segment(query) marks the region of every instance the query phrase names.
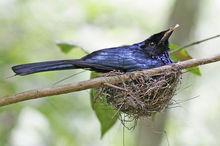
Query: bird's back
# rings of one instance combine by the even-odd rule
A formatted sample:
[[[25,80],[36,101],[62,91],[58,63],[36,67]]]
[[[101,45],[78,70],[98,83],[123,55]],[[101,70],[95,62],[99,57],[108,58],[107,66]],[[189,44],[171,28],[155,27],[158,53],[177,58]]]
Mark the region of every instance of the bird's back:
[[[165,65],[172,63],[167,52],[163,52],[165,53],[158,55],[160,56],[152,56],[150,55],[141,48],[141,43],[138,43],[133,45],[127,46],[116,47],[114,48],[103,49],[100,51],[96,51],[82,58],[82,60],[90,64],[98,64],[104,66],[102,67],[107,67],[111,69],[112,70],[119,70],[127,72],[128,71],[147,69],[153,68]]]

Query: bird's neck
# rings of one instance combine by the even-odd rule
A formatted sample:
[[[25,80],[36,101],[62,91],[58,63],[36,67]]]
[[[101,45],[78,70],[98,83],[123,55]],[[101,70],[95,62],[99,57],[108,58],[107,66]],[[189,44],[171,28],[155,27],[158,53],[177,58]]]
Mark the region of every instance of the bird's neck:
[[[164,51],[162,54],[151,57],[154,59],[154,58],[160,60],[165,64],[163,65],[167,65],[173,63],[173,62],[170,57],[168,51]]]

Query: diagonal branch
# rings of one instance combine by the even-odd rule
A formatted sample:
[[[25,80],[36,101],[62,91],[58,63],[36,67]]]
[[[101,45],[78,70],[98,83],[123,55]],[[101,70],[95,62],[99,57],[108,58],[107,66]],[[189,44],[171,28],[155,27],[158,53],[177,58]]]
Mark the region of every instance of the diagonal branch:
[[[66,84],[61,86],[48,88],[32,90],[27,91],[10,96],[8,96],[0,98],[0,106],[5,106],[11,104],[20,102],[33,99],[41,98],[49,96],[64,94],[79,91],[93,88],[100,87],[105,83],[109,83],[113,84],[128,80],[132,77],[134,79],[144,75],[147,77],[153,76],[157,74],[162,74],[160,73],[171,71],[174,69],[178,68],[182,70],[183,69],[211,63],[215,62],[220,61],[220,53],[219,55],[211,57],[200,59],[191,59],[186,61],[175,63],[171,65],[168,65],[152,69],[145,70],[132,72],[121,75],[109,77],[101,77],[77,83]]]
[[[202,43],[204,42],[208,42],[207,41],[215,39],[220,37],[220,34],[213,36],[197,41],[193,42],[189,44],[187,44],[181,47],[176,49],[169,52],[171,54],[173,54],[180,51],[188,48]]]

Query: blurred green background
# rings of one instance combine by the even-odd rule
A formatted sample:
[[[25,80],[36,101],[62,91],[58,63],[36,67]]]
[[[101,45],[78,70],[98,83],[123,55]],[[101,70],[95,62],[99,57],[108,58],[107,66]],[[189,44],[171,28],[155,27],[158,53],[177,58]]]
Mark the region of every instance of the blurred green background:
[[[0,0],[0,96],[10,95],[15,93],[37,88],[51,87],[56,82],[63,78],[80,71],[66,71],[43,73],[22,77],[15,77],[7,79],[7,77],[13,75],[10,67],[14,65],[23,63],[58,59],[79,58],[83,54],[76,50],[69,53],[65,54],[55,45],[60,42],[64,42],[73,43],[83,47],[90,52],[103,48],[135,43],[144,40],[150,35],[172,26],[177,23],[182,27],[174,33],[171,42],[177,44],[182,45],[220,33],[220,20],[218,15],[220,8],[220,1],[216,0],[209,1],[207,0],[161,0],[151,1],[141,0],[137,1],[127,0],[105,0],[101,1],[95,0],[43,0],[33,0],[29,1],[25,0]],[[100,139],[100,125],[90,105],[89,90],[86,91],[28,101],[0,108],[0,146],[121,146],[123,139],[123,127],[119,122],[105,135],[103,139]],[[183,81],[174,99],[181,102],[174,108],[169,108],[167,111],[157,115],[154,120],[146,119],[141,119],[134,131],[129,131],[125,129],[124,138],[125,146],[164,146],[169,145],[174,146],[220,146],[220,128],[219,124],[220,118],[218,111],[220,110],[219,69],[220,64],[216,63],[201,67],[202,76],[198,77],[191,74],[184,74]],[[189,49],[189,53],[195,58],[207,57],[219,53],[220,40],[216,39]],[[66,83],[77,82],[88,79],[90,72],[87,71],[63,82],[62,84]],[[184,102],[181,101],[197,96],[198,98]]]

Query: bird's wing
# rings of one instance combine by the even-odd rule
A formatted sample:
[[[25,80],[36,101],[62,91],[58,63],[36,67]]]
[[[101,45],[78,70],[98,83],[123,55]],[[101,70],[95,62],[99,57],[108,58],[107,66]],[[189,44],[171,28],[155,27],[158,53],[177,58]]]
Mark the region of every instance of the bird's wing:
[[[102,71],[118,70],[122,71],[139,70],[145,68],[147,68],[145,62],[147,58],[146,57],[142,50],[141,50],[136,46],[132,46],[124,46],[115,48],[111,48],[98,51],[92,53],[82,58],[80,62],[79,60],[79,64],[80,64],[82,68],[82,65],[87,66],[87,67],[92,69],[93,70]]]
[[[123,70],[123,65],[125,50],[123,50],[127,47],[116,47],[118,48],[113,48],[105,49],[98,51],[96,51],[82,58],[79,62],[80,65],[88,66],[88,68],[90,68],[98,70],[104,70],[108,71],[113,70]]]

